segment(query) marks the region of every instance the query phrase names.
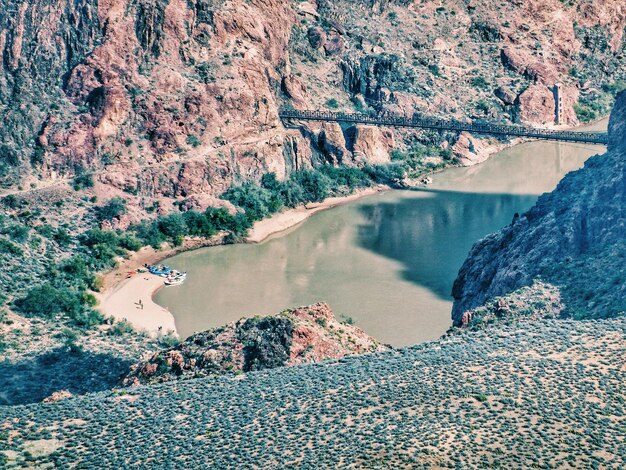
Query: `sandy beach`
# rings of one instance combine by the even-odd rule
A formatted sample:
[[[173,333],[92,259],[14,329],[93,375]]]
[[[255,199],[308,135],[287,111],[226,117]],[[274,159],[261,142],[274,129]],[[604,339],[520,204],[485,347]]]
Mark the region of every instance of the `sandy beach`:
[[[105,315],[114,317],[117,321],[126,320],[139,330],[145,331],[154,336],[162,333],[175,332],[176,328],[173,315],[166,309],[153,302],[152,297],[157,290],[164,286],[164,279],[148,273],[137,273],[125,279],[114,287],[97,296],[100,302],[99,308]]]
[[[224,233],[209,240],[196,238],[186,239],[181,247],[169,248],[157,251],[150,247],[146,247],[119,262],[117,268],[103,275],[103,287],[101,292],[96,294],[99,303],[98,308],[104,315],[112,317],[119,321],[126,320],[139,330],[144,331],[153,336],[170,332],[177,334],[174,317],[170,311],[153,302],[153,296],[160,288],[164,288],[163,278],[147,273],[136,272],[146,264],[155,264],[178,253],[223,243]],[[255,223],[246,239],[247,243],[260,243],[275,235],[295,227],[317,212],[351,202],[363,197],[390,189],[383,185],[355,192],[350,196],[329,198],[319,203],[314,203],[277,213],[271,217]]]
[[[358,191],[351,195],[342,197],[334,197],[328,198],[322,202],[309,204],[280,212],[266,219],[256,222],[249,232],[246,242],[251,243],[260,243],[268,239],[273,236],[295,227],[312,215],[320,211],[332,208],[340,205],[349,203],[366,196],[372,195],[384,191],[389,190],[389,187],[383,185],[369,188]]]

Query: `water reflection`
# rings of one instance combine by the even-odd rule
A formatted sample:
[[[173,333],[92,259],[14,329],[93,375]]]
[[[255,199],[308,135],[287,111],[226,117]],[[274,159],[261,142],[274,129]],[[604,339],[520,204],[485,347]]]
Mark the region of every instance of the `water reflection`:
[[[427,288],[441,298],[449,299],[453,280],[473,243],[487,234],[497,230],[511,221],[514,214],[527,210],[536,200],[536,195],[486,194],[435,190],[419,191],[419,196],[408,198],[392,203],[378,203],[361,206],[361,211],[367,222],[358,228],[358,242],[364,248],[400,262],[403,267],[402,274],[403,278]]]

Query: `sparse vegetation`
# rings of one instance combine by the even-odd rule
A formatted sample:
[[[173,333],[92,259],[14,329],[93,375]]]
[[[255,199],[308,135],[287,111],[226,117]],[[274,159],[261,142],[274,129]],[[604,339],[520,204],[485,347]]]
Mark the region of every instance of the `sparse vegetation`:
[[[445,468],[477,468],[483,466],[558,468],[569,466],[623,468],[626,457],[622,425],[625,404],[621,392],[624,380],[623,361],[626,319],[585,322],[546,320],[522,324],[499,325],[487,331],[464,331],[433,343],[394,351],[345,358],[341,361],[247,373],[246,377],[223,376],[97,393],[49,404],[5,408],[3,412],[9,427],[1,444],[17,451],[17,461],[64,467],[124,467],[128,461],[137,466],[151,466],[153,455],[168,455],[185,468],[219,468],[252,466],[261,461],[268,468],[288,468],[296,462],[303,467],[421,468],[435,465]],[[63,445],[50,454],[26,454],[32,443],[48,438],[50,428]],[[596,401],[611,396],[611,406],[604,406]],[[237,453],[232,452],[232,442],[238,442]]]

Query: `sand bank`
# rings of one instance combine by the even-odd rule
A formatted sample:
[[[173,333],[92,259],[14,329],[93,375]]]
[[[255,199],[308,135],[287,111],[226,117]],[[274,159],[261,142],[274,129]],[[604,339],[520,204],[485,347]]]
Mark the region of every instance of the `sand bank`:
[[[113,288],[97,296],[100,302],[99,308],[105,315],[114,317],[118,321],[126,320],[139,330],[144,330],[152,335],[156,335],[160,332],[165,333],[176,331],[173,315],[166,309],[153,302],[152,297],[155,292],[164,285],[163,278],[147,273],[138,273],[125,279]]]
[[[260,243],[275,235],[295,227],[312,215],[320,211],[355,201],[360,198],[378,193],[390,189],[386,186],[378,186],[358,191],[351,195],[342,197],[332,197],[318,203],[310,203],[305,206],[301,206],[278,213],[266,219],[256,222],[250,231],[246,239],[247,243]]]
[[[163,278],[147,273],[138,273],[137,270],[143,267],[146,263],[153,264],[181,252],[223,243],[224,233],[209,240],[197,238],[192,238],[185,240],[182,246],[168,248],[158,251],[151,247],[145,247],[133,254],[127,259],[120,260],[117,267],[113,270],[103,275],[103,287],[100,293],[95,294],[99,302],[97,308],[106,316],[112,317],[119,321],[126,320],[139,330],[145,331],[154,337],[161,333],[176,332],[174,317],[169,311],[155,303],[152,299],[154,295],[160,288],[165,287]]]
[[[171,312],[155,303],[152,296],[161,288],[177,288],[164,286],[163,278],[147,273],[136,273],[137,269],[142,268],[144,264],[155,264],[178,253],[223,243],[224,234],[209,240],[195,239],[186,239],[183,246],[156,251],[150,247],[145,247],[127,259],[119,261],[117,268],[103,275],[103,288],[101,293],[95,294],[99,302],[98,308],[104,315],[112,317],[119,321],[126,320],[138,329],[145,331],[154,336],[171,331],[176,333],[175,321]],[[245,240],[250,243],[259,243],[274,235],[285,231],[296,226],[315,213],[370,195],[386,190],[387,186],[380,186],[365,189],[345,197],[333,197],[319,203],[314,203],[281,212],[269,218],[256,222]]]

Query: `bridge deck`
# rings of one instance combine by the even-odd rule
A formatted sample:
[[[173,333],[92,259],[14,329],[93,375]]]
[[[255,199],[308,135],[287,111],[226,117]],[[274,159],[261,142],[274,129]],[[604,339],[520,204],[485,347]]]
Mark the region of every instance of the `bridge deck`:
[[[608,145],[608,134],[600,132],[583,132],[540,129],[526,126],[468,122],[422,117],[408,117],[397,115],[371,116],[359,113],[349,113],[321,111],[280,110],[279,117],[284,120],[296,120],[345,123],[352,124],[364,124],[380,126],[428,129],[459,132],[464,131],[477,134],[499,135],[559,141],[604,145]]]

